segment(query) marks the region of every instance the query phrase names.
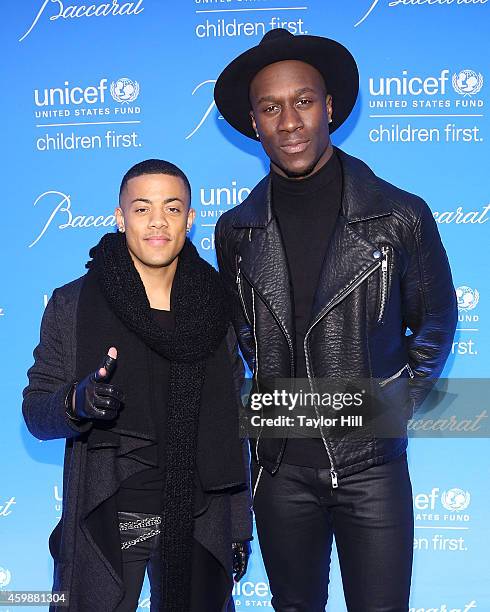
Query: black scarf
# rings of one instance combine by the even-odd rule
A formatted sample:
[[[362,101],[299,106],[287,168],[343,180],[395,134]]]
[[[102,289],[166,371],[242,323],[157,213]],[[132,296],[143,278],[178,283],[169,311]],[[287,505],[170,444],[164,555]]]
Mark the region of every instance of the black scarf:
[[[163,329],[153,321],[144,286],[129,253],[124,234],[109,233],[89,252],[94,261],[88,263],[87,288],[81,313],[82,333],[96,314],[91,307],[97,302],[99,311],[105,308],[97,299],[108,304],[110,312],[106,313],[107,325],[111,325],[110,318],[114,315],[147,346],[170,361],[170,369],[165,428],[165,474],[164,495],[165,503],[162,513],[162,601],[165,611],[186,612],[189,606],[193,520],[193,499],[199,417],[207,361],[213,358],[227,331],[230,320],[225,291],[217,272],[199,256],[191,242],[187,240],[180,254],[172,288],[172,307],[175,319],[175,329],[171,331]],[[144,446],[151,438],[151,428],[147,413],[122,409],[116,426],[110,431],[103,424],[94,435],[104,442],[104,437],[116,431],[126,434],[144,429],[138,435],[147,440],[139,445]],[[91,347],[97,339],[91,338],[84,344],[87,353],[92,353]],[[137,365],[143,377],[147,363],[144,359]]]

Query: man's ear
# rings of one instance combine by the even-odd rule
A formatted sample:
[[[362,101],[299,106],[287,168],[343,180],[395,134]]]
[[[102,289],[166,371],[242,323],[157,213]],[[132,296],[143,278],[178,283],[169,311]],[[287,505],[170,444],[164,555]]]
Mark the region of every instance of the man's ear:
[[[195,209],[191,208],[190,208],[187,215],[187,231],[190,231],[195,219],[196,213]]]
[[[330,124],[333,120],[333,99],[331,95],[332,94],[327,94],[326,99],[326,104],[328,117],[328,121]]]
[[[251,122],[253,129],[255,132],[257,138],[259,139],[259,135],[256,124],[255,118],[252,110],[249,114],[250,116]]]
[[[118,229],[120,232],[124,232],[125,230],[124,217],[122,209],[120,206],[116,207],[115,212],[116,221]]]

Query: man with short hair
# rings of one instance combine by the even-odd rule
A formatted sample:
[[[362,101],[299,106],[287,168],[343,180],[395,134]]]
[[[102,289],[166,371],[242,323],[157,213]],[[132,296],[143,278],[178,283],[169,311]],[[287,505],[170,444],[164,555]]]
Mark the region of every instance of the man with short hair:
[[[116,216],[118,232],[105,234],[90,254],[88,274],[54,291],[43,316],[40,343],[34,352],[35,362],[28,372],[29,384],[24,391],[23,414],[30,432],[40,439],[66,438],[62,518],[50,537],[50,549],[55,561],[54,591],[67,591],[71,612],[128,612],[136,610],[146,570],[151,585],[151,610],[172,612],[233,611],[232,571],[238,581],[246,571],[252,527],[248,478],[248,445],[239,438],[239,411],[243,366],[238,356],[226,293],[217,272],[201,258],[186,236],[195,218],[188,179],[177,166],[162,160],[147,160],[132,167],[122,179]]]
[[[258,435],[252,453],[254,509],[262,555],[270,582],[273,608],[282,612],[322,612],[327,602],[331,547],[335,536],[347,608],[351,612],[400,612],[408,610],[413,550],[413,515],[411,485],[407,465],[407,421],[425,391],[420,383],[439,376],[449,354],[458,315],[449,264],[430,210],[423,200],[380,179],[361,161],[332,146],[329,136],[347,119],[356,101],[359,85],[357,64],[348,50],[337,41],[315,36],[296,36],[278,28],[266,34],[259,44],[234,59],[221,73],[215,87],[215,101],[222,116],[245,136],[259,139],[270,160],[270,173],[257,185],[245,201],[220,217],[215,231],[219,267],[234,302],[234,322],[243,355],[253,373],[255,393],[275,379],[293,378],[301,391],[305,381],[312,393],[325,380],[369,381],[372,388],[382,390],[384,402],[366,402],[361,410],[364,426],[352,431],[332,420],[319,427],[314,438],[295,423],[276,435]]]

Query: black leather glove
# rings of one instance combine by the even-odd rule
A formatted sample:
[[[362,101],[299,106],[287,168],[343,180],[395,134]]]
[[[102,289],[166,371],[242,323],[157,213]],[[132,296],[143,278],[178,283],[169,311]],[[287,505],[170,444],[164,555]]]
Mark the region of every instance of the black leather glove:
[[[242,542],[232,542],[232,563],[233,573],[235,574],[234,579],[236,583],[245,575],[251,550],[250,541],[244,541]]]
[[[108,383],[116,367],[116,357],[112,357],[107,353],[102,364],[98,370],[85,378],[81,381],[73,385],[72,392],[68,394],[66,404],[66,411],[68,416],[74,420],[92,419],[111,420],[115,419],[119,412],[123,398],[123,393],[118,387]],[[101,367],[105,369],[105,375],[101,376],[100,371]],[[72,401],[73,393],[75,398],[74,402]]]

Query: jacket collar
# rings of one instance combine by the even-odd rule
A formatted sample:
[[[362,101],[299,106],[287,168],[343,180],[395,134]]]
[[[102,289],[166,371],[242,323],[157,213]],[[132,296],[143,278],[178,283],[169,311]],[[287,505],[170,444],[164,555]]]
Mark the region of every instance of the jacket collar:
[[[348,224],[367,220],[391,214],[392,208],[386,200],[381,197],[378,178],[364,162],[334,147],[339,157],[342,170],[343,182],[341,213]],[[272,219],[271,192],[271,179],[269,173],[255,187],[244,202],[236,208],[233,223],[234,228],[245,228],[266,227]]]
[[[337,149],[343,172],[343,188],[341,210],[326,252],[313,302],[310,322],[314,322],[335,304],[342,300],[380,264],[378,246],[356,230],[355,223],[391,214],[390,202],[382,196],[379,180],[363,162]],[[249,232],[248,237],[241,242],[241,270],[276,318],[288,340],[292,351],[294,340],[294,317],[287,259],[276,219],[271,212],[271,196],[270,177],[266,176],[255,188],[244,203],[235,208],[233,224],[236,228],[263,228],[258,232]]]

